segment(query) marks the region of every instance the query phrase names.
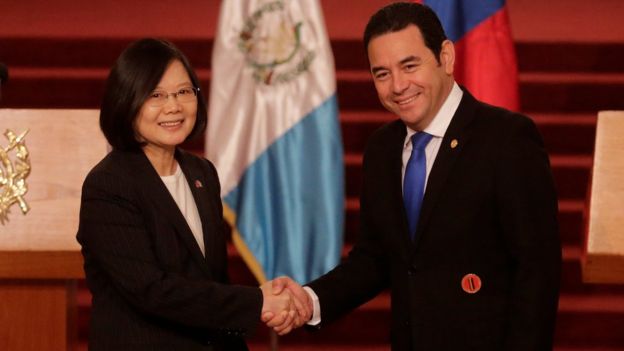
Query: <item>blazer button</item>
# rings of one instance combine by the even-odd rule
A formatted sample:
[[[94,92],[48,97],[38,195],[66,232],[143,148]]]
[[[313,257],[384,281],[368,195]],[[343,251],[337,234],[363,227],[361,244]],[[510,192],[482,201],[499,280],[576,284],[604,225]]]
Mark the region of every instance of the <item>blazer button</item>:
[[[415,275],[415,270],[410,268],[407,272],[408,276],[411,276]]]

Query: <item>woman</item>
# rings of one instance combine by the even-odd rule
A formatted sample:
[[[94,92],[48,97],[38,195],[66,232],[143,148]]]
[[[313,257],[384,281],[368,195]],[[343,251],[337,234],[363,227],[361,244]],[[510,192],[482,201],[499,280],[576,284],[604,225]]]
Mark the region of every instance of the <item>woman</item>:
[[[247,350],[243,337],[250,334],[260,320],[260,312],[270,312],[282,316],[283,326],[289,325],[294,315],[292,298],[287,295],[273,296],[265,283],[261,288],[227,285],[226,266],[227,255],[218,177],[215,168],[210,162],[180,150],[178,146],[189,138],[203,134],[207,117],[205,100],[199,92],[199,81],[185,56],[168,41],[144,39],[131,44],[119,57],[108,78],[100,116],[100,126],[113,150],[88,175],[83,186],[79,228],[77,238],[81,245],[87,282],[93,296],[89,341],[90,350]]]

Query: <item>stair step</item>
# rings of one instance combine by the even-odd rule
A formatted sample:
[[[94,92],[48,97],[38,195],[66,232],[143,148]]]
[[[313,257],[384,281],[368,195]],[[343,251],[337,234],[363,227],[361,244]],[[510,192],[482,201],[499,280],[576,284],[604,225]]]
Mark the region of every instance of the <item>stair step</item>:
[[[585,200],[561,200],[559,203],[559,211],[558,216],[560,237],[563,245],[575,245],[579,246],[584,242],[583,219],[583,212],[585,205]],[[359,231],[359,201],[357,197],[349,197],[346,202],[345,209],[345,243],[354,243]],[[574,267],[574,274],[580,273],[580,268]]]
[[[63,68],[45,67],[31,68],[19,66],[10,68],[10,79],[2,89],[3,99],[1,106],[11,108],[99,108],[104,92],[105,81],[109,72],[109,68]],[[209,92],[210,71],[206,69],[199,69],[195,71],[202,82],[201,90]],[[42,92],[36,94],[32,92]]]
[[[624,328],[624,315],[620,313],[602,312],[584,312],[580,313],[570,312],[560,312],[557,317],[557,321],[555,335],[555,344],[562,347],[588,347],[591,351],[593,347],[624,348],[624,334],[621,333]]]
[[[342,345],[333,347],[330,342],[329,346],[325,344],[322,348],[331,351],[390,351],[389,343],[383,343],[380,345]],[[321,347],[317,345],[306,345],[285,343],[283,336],[278,343],[278,349],[281,351],[318,351]],[[271,349],[268,341],[248,341],[247,345],[250,351],[266,351]],[[616,351],[613,349],[569,349],[561,350],[557,348],[553,351]],[[88,351],[88,346],[86,340],[79,342],[77,350],[80,351]],[[269,331],[264,328],[257,332],[257,334],[263,333],[268,335]],[[296,330],[294,333],[298,333]]]
[[[105,80],[110,70],[109,68],[89,67],[80,66],[74,67],[50,67],[46,66],[30,67],[25,67],[20,66],[16,67],[10,67],[10,78],[9,83],[13,83],[14,81],[25,80],[54,79],[71,79],[94,80]]]
[[[63,37],[55,38],[3,37],[2,59],[10,67],[17,65],[32,67],[46,66],[63,67],[85,66],[90,67],[110,67],[117,57],[133,39],[127,38],[69,38]],[[523,41],[515,43],[519,72],[624,72],[624,42],[546,42]],[[331,38],[331,45],[335,60],[336,70],[359,70],[367,72],[369,67],[361,38]],[[210,67],[213,38],[170,38],[175,45],[179,47],[196,67]],[[38,55],[42,52],[48,53],[45,55]]]
[[[555,342],[558,347],[613,347],[624,346],[624,336],[620,332],[624,326],[624,302],[621,295],[607,294],[598,294],[586,296],[578,296],[563,294],[561,296],[555,335]],[[390,321],[390,298],[389,293],[385,292],[360,307],[332,324],[316,332],[297,330],[285,337],[280,337],[280,345],[297,347],[314,345],[327,347],[354,348],[365,345],[369,347],[387,347]],[[262,326],[250,340],[250,344],[258,346],[263,345],[268,339],[268,329]],[[86,320],[82,320],[80,333],[81,339],[86,339],[88,325]],[[88,315],[89,306],[82,306],[79,315]],[[354,325],[362,326],[354,329]],[[604,327],[609,324],[609,328]]]
[[[553,113],[534,111],[522,112],[532,119],[538,125],[566,125],[570,124],[574,125],[595,126],[597,119],[597,113],[576,113],[572,112],[566,113]],[[380,126],[386,123],[398,119],[395,115],[385,110],[376,110],[364,111],[341,109],[340,114],[341,121],[346,125],[368,123]]]
[[[516,49],[519,71],[524,72],[546,71],[553,72],[624,72],[624,43],[574,42],[516,42]]]
[[[559,211],[565,213],[582,213],[584,209],[585,205],[584,200],[564,199],[559,199]],[[355,197],[348,197],[345,201],[345,208],[347,213],[358,213],[359,209],[359,199]]]
[[[39,68],[11,67],[11,78],[4,90],[4,106],[18,108],[26,107],[37,108],[97,108],[103,92],[106,68],[61,68],[57,73],[51,73],[50,68],[38,69]],[[593,112],[606,109],[624,109],[624,100],[620,99],[620,93],[624,87],[624,82],[619,75],[611,79],[608,74],[598,75],[582,75],[588,79],[567,78],[568,83],[550,79],[552,73],[543,78],[536,77],[530,74],[522,74],[520,83],[521,111],[547,111],[569,112],[580,111]],[[354,110],[384,110],[379,102],[369,73],[362,71],[337,71],[337,88],[341,109]],[[202,82],[202,89],[208,92],[209,80],[208,68],[200,68],[198,73]],[[46,91],[46,94],[32,94],[32,91]],[[561,75],[562,80],[569,76]],[[521,79],[526,76],[533,79]],[[591,81],[592,76],[597,81]]]
[[[534,72],[538,71],[561,72],[624,72],[624,42],[546,42],[522,41],[515,44],[519,72]],[[352,40],[341,39],[332,41],[332,50],[335,56],[335,65],[337,70],[357,70],[368,71],[369,67],[364,48],[359,38]]]
[[[619,294],[607,293],[602,294],[588,295],[568,294],[561,294],[559,302],[559,309],[561,310],[577,312],[590,312],[611,313],[624,314],[624,296]]]
[[[100,38],[96,37],[82,38],[18,38],[1,38],[3,49],[1,58],[11,71],[11,76],[17,67],[45,67],[71,69],[75,67],[98,68],[107,70],[112,66],[119,55],[135,39],[129,38]],[[213,41],[204,39],[182,38],[169,38],[189,59],[195,68],[210,68]]]
[[[567,115],[563,114],[555,115],[536,114],[531,116],[543,137],[546,150],[552,154],[570,155],[570,157],[585,156],[593,154],[595,140],[596,116],[588,115]],[[346,154],[357,154],[363,152],[370,137],[375,131],[384,124],[397,119],[392,113],[381,111],[356,111],[348,110],[340,112],[340,116],[343,145]],[[200,138],[184,145],[186,149],[202,153],[204,146],[204,140]]]
[[[544,140],[546,150],[552,154],[582,154],[589,155],[593,154],[595,139],[596,117],[589,114],[534,114],[530,116],[535,122]],[[392,114],[379,111],[371,111],[363,112],[350,110],[341,113],[342,136],[345,152],[350,153],[363,152],[370,136],[382,125],[396,119]]]
[[[597,121],[597,113],[564,113],[566,112],[558,113],[550,113],[530,112],[526,112],[526,115],[532,118],[537,125],[566,125],[570,124],[574,125],[591,126],[595,126]]]
[[[583,200],[565,199],[559,199],[559,211],[567,213],[581,212],[584,210],[585,204]],[[345,208],[347,212],[352,212],[357,213],[359,210],[359,199],[354,197],[350,197],[345,200]]]
[[[618,294],[624,291],[624,286],[613,284],[585,284],[579,281],[576,284],[586,286],[588,291],[594,295],[583,295],[576,289],[569,291],[566,290],[565,282],[562,291],[562,298],[560,306],[561,310],[581,312],[586,311],[609,312],[624,314],[624,296]],[[582,256],[582,249],[576,245],[565,245],[562,247],[564,270],[569,269],[565,274],[576,275],[575,279],[580,279],[580,260]],[[247,268],[235,249],[232,245],[228,245],[228,257],[229,263],[233,265],[234,269],[230,269],[230,274],[233,283],[251,286],[258,286],[258,282],[253,279],[250,281],[241,281],[241,276],[246,273]],[[84,280],[80,280],[77,296],[77,304],[81,307],[89,307],[91,304],[91,295],[87,288]],[[382,294],[361,307],[367,309],[384,309],[389,306],[389,294]],[[354,245],[350,243],[344,245],[342,257],[346,257]]]
[[[571,209],[561,208],[562,204],[560,201],[560,210],[558,214],[559,228],[561,239],[563,244],[578,244],[584,242],[583,231],[583,209],[584,203],[580,201],[580,205],[577,210]],[[354,242],[358,232],[359,220],[359,214],[358,210],[351,209],[347,207],[345,214],[345,242]],[[357,198],[352,201],[358,202]]]
[[[584,199],[587,193],[587,189],[590,170],[593,163],[593,158],[588,155],[553,155],[550,159],[558,195],[564,198],[571,198]],[[347,153],[344,157],[346,176],[346,192],[347,196],[359,196],[362,178],[362,155],[358,153]]]
[[[624,74],[616,71],[609,72],[523,72],[519,74],[519,84],[522,110],[553,111],[559,112],[570,111],[592,111],[622,109],[624,104],[618,97],[618,93],[624,86]]]
[[[522,81],[519,86],[521,106],[521,110],[525,111],[562,112],[577,112],[581,111],[590,112],[596,112],[602,110],[620,110],[624,109],[624,101],[620,97],[621,92],[624,87],[624,82],[618,81],[600,83],[594,82],[565,82],[553,81],[549,82],[539,81]]]
[[[620,98],[624,85],[624,41],[617,26],[621,4],[614,0],[596,5],[580,1],[559,0],[546,2],[510,0],[508,4],[515,36],[520,78],[521,110],[534,119],[543,136],[546,149],[549,153],[560,200],[559,222],[563,246],[562,288],[554,351],[624,351],[624,285],[602,284],[586,284],[581,281],[581,266],[585,197],[592,161],[597,110],[624,109],[624,99]],[[112,26],[102,26],[116,5],[77,6],[70,0],[64,0],[34,12],[29,4],[10,6],[0,34],[0,61],[6,63],[11,71],[11,79],[3,89],[3,100],[0,107],[41,108],[98,108],[101,102],[106,76],[115,59],[134,38],[149,35],[171,38],[190,59],[199,73],[203,91],[208,93],[213,39],[218,5],[195,0],[180,7],[169,19],[189,12],[194,17],[208,17],[208,21],[191,21],[191,33],[188,28],[121,25],[136,12],[145,13],[144,0],[125,9],[125,14],[111,22]],[[375,129],[397,117],[385,111],[379,102],[370,75],[359,26],[373,10],[385,3],[380,0],[365,3],[348,0],[346,4],[324,6],[328,26],[338,79],[337,86],[341,111],[347,184],[345,236],[344,254],[351,248],[357,234],[358,214],[357,197],[361,173],[361,157],[366,141]],[[344,318],[318,332],[298,331],[280,339],[280,351],[337,350],[389,351],[389,295],[385,293]],[[91,297],[82,279],[78,289],[80,351],[86,351],[86,339]],[[258,285],[230,242],[228,246],[229,270],[233,283]],[[268,350],[269,330],[261,327],[249,341],[251,351]],[[362,20],[344,21],[344,15],[336,10],[356,6]],[[58,20],[81,12],[78,32]],[[184,146],[196,153],[203,155],[204,141],[200,139]],[[565,14],[554,25],[548,20],[551,13]],[[29,27],[19,26],[27,20],[37,24]],[[187,11],[193,8],[208,8],[215,11]],[[574,24],[597,22],[594,27]],[[148,11],[160,13],[153,5]]]
[[[62,79],[82,79],[87,80],[91,79],[104,81],[107,77],[110,71],[110,68],[91,67],[61,67],[63,68],[45,66],[35,67],[25,67],[19,66],[10,69],[10,78],[9,82],[16,80]],[[200,79],[207,80],[211,78],[210,70],[206,68],[194,69]]]
[[[324,345],[319,345],[319,343],[310,345],[292,344],[287,340],[281,339],[279,345],[279,351],[317,351],[321,350],[336,351],[390,351],[389,343],[382,342],[380,345],[342,345],[338,346],[330,344]],[[266,351],[270,349],[268,343],[249,343],[248,346],[251,351]]]
[[[624,84],[624,74],[617,72],[534,72],[523,72],[519,74],[520,82],[542,83],[571,84],[593,84],[597,85],[606,84]]]
[[[319,351],[321,348],[329,351],[390,351],[389,343],[385,342],[378,345],[345,345],[335,346],[330,343],[321,347],[318,345],[309,343],[305,345],[288,343],[282,336],[279,341],[279,351]],[[269,341],[248,341],[247,344],[250,351],[265,351],[270,350]],[[560,350],[557,348],[553,351],[617,351],[614,349],[570,349]],[[87,341],[79,342],[78,351],[88,351]],[[268,335],[269,331],[263,328],[256,333],[259,334],[263,333]],[[296,331],[292,333],[301,333],[303,332]],[[304,331],[304,333],[311,334]]]
[[[601,43],[597,42],[530,42],[524,41],[515,43],[518,66],[520,72],[542,71],[557,72],[624,72],[624,42]],[[369,67],[363,46],[359,39],[355,40],[332,40],[332,47],[336,60],[335,65],[337,70],[357,70],[368,71]]]
[[[620,93],[624,87],[624,81],[621,74],[566,73],[562,74],[551,73],[543,74],[522,73],[519,77],[521,110],[526,111],[555,111],[559,112],[586,111],[596,111],[606,109],[624,109],[624,101],[620,98]],[[383,109],[379,102],[369,73],[364,71],[338,71],[337,76],[341,108],[352,110],[379,110]],[[563,81],[556,80],[562,78]]]

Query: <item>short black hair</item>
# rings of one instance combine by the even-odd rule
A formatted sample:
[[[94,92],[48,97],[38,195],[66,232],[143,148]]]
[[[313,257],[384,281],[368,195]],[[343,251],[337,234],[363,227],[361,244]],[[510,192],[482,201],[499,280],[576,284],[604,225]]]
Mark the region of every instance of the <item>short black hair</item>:
[[[104,95],[100,112],[100,127],[108,142],[116,150],[139,150],[143,144],[137,140],[134,124],[142,106],[149,95],[157,86],[170,63],[177,60],[181,62],[189,76],[194,87],[199,88],[200,82],[185,55],[169,41],[151,38],[144,38],[131,43],[121,54],[113,66],[106,82]],[[198,99],[197,116],[195,124],[187,139],[188,140],[203,134],[207,123],[207,114],[206,101],[200,89],[197,95]]]
[[[428,6],[412,2],[397,2],[383,7],[371,16],[365,29],[363,41],[365,50],[368,50],[368,45],[371,40],[378,36],[388,33],[396,32],[404,29],[410,25],[415,25],[421,32],[426,46],[431,50],[438,61],[441,50],[442,44],[447,38],[443,28],[439,19],[433,10]]]

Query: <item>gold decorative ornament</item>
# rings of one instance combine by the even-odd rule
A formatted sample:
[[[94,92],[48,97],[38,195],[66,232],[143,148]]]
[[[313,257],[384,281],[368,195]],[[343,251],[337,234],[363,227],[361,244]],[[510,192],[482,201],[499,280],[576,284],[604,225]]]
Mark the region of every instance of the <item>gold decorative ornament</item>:
[[[29,152],[25,144],[25,137],[29,130],[27,130],[18,136],[12,131],[7,129],[4,134],[9,142],[8,146],[4,148],[0,146],[0,224],[4,225],[8,220],[8,216],[11,206],[17,202],[23,214],[26,214],[30,209],[23,197],[28,190],[26,179],[30,173],[31,168],[29,157]],[[13,160],[9,157],[9,153],[15,153],[15,159]]]

